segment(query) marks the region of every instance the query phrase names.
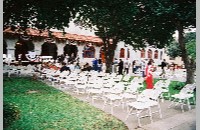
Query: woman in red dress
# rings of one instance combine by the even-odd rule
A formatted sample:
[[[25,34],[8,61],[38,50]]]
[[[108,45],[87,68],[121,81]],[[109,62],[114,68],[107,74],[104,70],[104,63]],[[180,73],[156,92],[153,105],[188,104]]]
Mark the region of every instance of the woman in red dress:
[[[145,77],[146,81],[146,86],[147,84],[146,88],[149,89],[153,89],[153,77],[152,73],[153,71],[153,67],[152,62],[153,64],[152,60],[150,60],[147,65],[145,69],[146,79]]]

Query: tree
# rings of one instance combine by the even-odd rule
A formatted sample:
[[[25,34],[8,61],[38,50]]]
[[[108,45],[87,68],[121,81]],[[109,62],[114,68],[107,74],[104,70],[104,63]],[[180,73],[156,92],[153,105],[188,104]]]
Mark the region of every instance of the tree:
[[[175,58],[179,56],[181,56],[181,50],[179,46],[178,42],[175,41],[175,39],[172,43],[167,46],[167,52],[166,50],[167,55],[173,58]]]
[[[29,0],[4,0],[3,5],[3,21],[4,29],[8,27],[9,26],[11,26],[14,31],[19,26],[22,32],[25,30],[30,27],[35,27],[42,30],[47,29],[55,28],[59,29],[63,29],[63,28],[68,26],[69,21],[75,16],[76,4],[77,0],[58,0],[54,1],[50,0],[43,0],[39,1]]]
[[[95,30],[95,34],[100,37],[103,41],[103,45],[106,62],[106,71],[107,73],[111,72],[111,69],[114,56],[114,52],[116,48],[118,42],[123,40],[123,35],[127,35],[124,30],[129,30],[129,25],[126,23],[130,23],[131,17],[133,15],[137,13],[138,12],[137,7],[135,3],[130,1],[125,1],[121,0],[113,1],[106,0],[96,1],[83,0],[79,8],[78,16],[76,18],[75,23],[84,27],[89,28],[94,28]],[[132,44],[134,43],[130,42],[128,43],[134,45]],[[142,44],[139,45],[142,46]],[[124,26],[125,23],[125,28]],[[136,23],[135,26],[136,28]]]
[[[186,48],[188,56],[194,60],[196,59],[196,32],[189,32],[191,33],[186,33],[184,39],[185,37],[184,42],[186,44]],[[174,39],[173,43],[172,41],[168,47],[167,45],[167,55],[169,55],[171,57],[175,58],[179,56],[181,56],[181,50],[179,45],[178,42],[177,43]]]
[[[187,72],[187,79],[186,83],[193,83],[194,79],[195,64],[196,64],[194,60],[190,58],[190,57],[187,52],[186,44],[184,42],[184,29],[192,28],[192,27],[196,28],[196,1],[194,0],[181,0],[183,1],[175,0],[162,0],[158,1],[152,0],[145,1],[147,0],[139,0],[141,11],[138,15],[142,19],[144,19],[137,25],[141,28],[137,31],[142,31],[143,29],[143,32],[138,34],[139,40],[141,40],[145,39],[148,43],[153,45],[155,44],[159,46],[164,46],[170,43],[171,41],[172,35],[177,29],[178,33],[178,42],[181,52],[181,56],[185,65]],[[133,37],[129,39],[134,41]]]

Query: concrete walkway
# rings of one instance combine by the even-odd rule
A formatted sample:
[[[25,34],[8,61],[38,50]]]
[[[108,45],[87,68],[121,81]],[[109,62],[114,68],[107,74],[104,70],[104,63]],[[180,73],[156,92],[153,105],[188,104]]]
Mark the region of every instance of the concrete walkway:
[[[192,106],[192,110],[188,111],[187,107],[186,106],[184,107],[185,111],[186,112],[182,112],[180,106],[173,106],[170,108],[168,108],[170,101],[165,100],[165,101],[160,103],[162,111],[162,119],[161,117],[160,119],[158,114],[154,114],[153,117],[153,123],[151,123],[149,117],[143,118],[141,120],[142,127],[138,127],[137,119],[135,115],[133,115],[129,116],[128,120],[126,122],[125,119],[127,115],[127,111],[126,107],[124,108],[121,107],[123,106],[114,107],[114,109],[113,116],[114,116],[122,121],[128,126],[129,130],[177,130],[196,130],[196,111],[195,106]],[[86,99],[87,95],[85,94],[77,94],[72,91],[72,90],[65,86],[65,87],[59,85],[55,85],[52,87],[54,87],[83,101],[88,103],[97,108],[109,114],[111,114],[111,108],[109,105],[107,106],[103,109],[103,100],[95,100],[95,102],[93,104],[90,98],[89,100]]]

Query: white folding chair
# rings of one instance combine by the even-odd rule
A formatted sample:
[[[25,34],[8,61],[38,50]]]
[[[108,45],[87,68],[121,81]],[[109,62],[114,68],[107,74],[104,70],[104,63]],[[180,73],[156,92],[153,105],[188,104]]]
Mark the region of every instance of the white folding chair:
[[[138,95],[138,97],[137,101],[129,103],[127,105],[129,109],[128,112],[128,114],[125,120],[127,120],[130,115],[136,115],[137,117],[138,122],[138,126],[141,127],[141,123],[140,119],[146,117],[150,117],[151,124],[153,122],[152,115],[152,114],[157,113],[159,113],[161,119],[162,117],[161,109],[158,99],[159,95],[160,97],[161,91],[159,90],[147,89],[142,92],[142,93]],[[152,107],[154,107],[157,106],[159,110],[152,112]],[[147,114],[145,115],[141,115],[143,111],[147,111]]]
[[[183,106],[186,105],[187,105],[189,110],[191,110],[190,101],[190,100],[192,97],[194,104],[195,102],[194,92],[193,94],[195,87],[196,89],[196,85],[195,83],[193,84],[186,84],[181,90],[178,94],[175,94],[170,97],[174,98],[171,103],[168,107],[169,109],[174,103],[176,107],[179,103],[181,105],[181,109],[183,113],[184,111]],[[179,100],[178,101],[178,102],[175,101]],[[186,102],[188,103],[185,103]]]

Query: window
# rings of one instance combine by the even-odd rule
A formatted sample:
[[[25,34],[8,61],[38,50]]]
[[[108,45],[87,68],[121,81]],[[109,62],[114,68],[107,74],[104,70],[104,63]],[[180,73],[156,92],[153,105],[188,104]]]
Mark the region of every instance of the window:
[[[154,55],[154,59],[158,59],[158,50],[155,50]]]
[[[145,50],[143,48],[141,51],[141,58],[145,58]]]
[[[123,53],[125,53],[125,49],[123,48],[121,48],[120,51],[120,58],[124,58],[125,54]]]
[[[88,45],[84,46],[83,55],[84,58],[94,58],[95,56],[95,49],[93,45],[91,44],[86,44]]]
[[[148,58],[151,59],[152,59],[152,50],[150,48],[148,51]]]

